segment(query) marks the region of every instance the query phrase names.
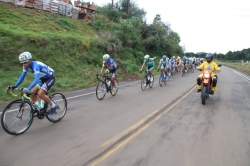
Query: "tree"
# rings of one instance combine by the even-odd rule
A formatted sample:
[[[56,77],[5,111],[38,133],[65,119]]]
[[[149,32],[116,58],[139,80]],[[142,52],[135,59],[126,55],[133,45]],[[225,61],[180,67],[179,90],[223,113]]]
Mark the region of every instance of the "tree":
[[[126,13],[126,17],[128,20],[129,16],[129,12],[130,0],[127,0]]]

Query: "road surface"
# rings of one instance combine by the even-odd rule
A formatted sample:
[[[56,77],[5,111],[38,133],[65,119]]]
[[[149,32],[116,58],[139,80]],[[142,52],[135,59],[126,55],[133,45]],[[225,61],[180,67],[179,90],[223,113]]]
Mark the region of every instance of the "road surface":
[[[64,93],[68,101],[68,111],[63,120],[58,123],[54,124],[45,119],[41,120],[35,119],[30,129],[20,136],[9,135],[0,128],[0,166],[64,166],[75,165],[126,166],[212,166],[250,166],[250,79],[239,72],[223,66],[218,74],[218,90],[206,101],[206,105],[201,104],[200,93],[196,93],[196,79],[200,72],[189,73],[182,78],[180,74],[172,78],[161,88],[158,83],[158,77],[156,77],[154,85],[151,89],[147,87],[145,91],[141,90],[140,81],[120,83],[120,88],[116,96],[106,95],[104,99],[100,101],[95,97],[95,87],[71,92]],[[2,112],[5,105],[0,106]]]

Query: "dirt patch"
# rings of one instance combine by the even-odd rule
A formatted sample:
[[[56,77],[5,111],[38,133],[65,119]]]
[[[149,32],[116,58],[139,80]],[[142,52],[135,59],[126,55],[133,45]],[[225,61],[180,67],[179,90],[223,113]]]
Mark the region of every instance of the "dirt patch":
[[[135,75],[126,73],[122,75],[124,76],[124,81],[134,81],[139,80],[142,78],[137,75]]]

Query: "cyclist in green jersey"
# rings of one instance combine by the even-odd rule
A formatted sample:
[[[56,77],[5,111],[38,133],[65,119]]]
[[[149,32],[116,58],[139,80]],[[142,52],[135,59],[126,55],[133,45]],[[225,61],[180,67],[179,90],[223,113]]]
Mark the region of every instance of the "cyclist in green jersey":
[[[150,76],[150,81],[152,82],[153,81],[153,77],[151,77],[152,73],[153,68],[154,70],[154,59],[157,57],[152,58],[151,59],[149,55],[145,55],[144,57],[144,61],[140,70],[140,72],[143,70],[145,65],[147,65],[148,66],[147,71],[149,72]]]

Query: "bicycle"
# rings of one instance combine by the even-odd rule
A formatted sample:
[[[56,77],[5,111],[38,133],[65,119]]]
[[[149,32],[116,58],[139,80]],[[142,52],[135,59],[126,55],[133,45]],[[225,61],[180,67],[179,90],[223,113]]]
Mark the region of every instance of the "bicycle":
[[[51,111],[51,107],[50,109],[48,109],[48,105],[49,104],[45,103],[43,108],[41,109],[35,107],[29,96],[32,95],[36,95],[38,94],[26,93],[22,93],[23,88],[19,88],[18,90],[20,91],[21,95],[21,99],[18,99],[13,101],[8,104],[2,113],[1,119],[1,123],[3,128],[8,134],[13,135],[18,135],[22,134],[28,130],[32,123],[34,117],[37,117],[38,119],[42,119],[46,116],[47,119],[51,122],[55,123],[60,121],[65,115],[67,111],[67,101],[64,95],[60,93],[54,93],[50,95],[48,95],[49,98],[58,105],[58,109],[54,112]],[[8,94],[8,92],[14,96],[18,96],[9,91],[11,87],[8,87],[7,92]]]
[[[106,75],[103,75],[103,79],[100,79],[98,76],[98,74],[96,74],[97,78],[99,81],[98,85],[97,83],[96,91],[96,95],[97,99],[101,100],[105,97],[106,93],[107,93],[111,92],[109,93],[113,96],[115,96],[118,91],[119,87],[118,80],[116,78],[114,79],[115,83],[115,86],[114,87],[113,86],[110,82],[110,85],[107,84],[107,79],[109,82],[111,78]],[[114,93],[112,93],[112,91],[113,89],[114,88],[116,89]]]
[[[141,82],[141,89],[144,91],[145,90],[147,85],[149,85],[150,88],[152,88],[154,83],[154,77],[152,73],[151,77],[153,77],[153,81],[151,81],[149,75],[149,71],[147,70],[145,70],[145,74],[142,79]]]
[[[185,76],[185,72],[186,74],[189,70],[187,66],[185,65],[183,65],[182,68],[182,77]]]
[[[161,72],[159,79],[159,85],[162,86],[164,82],[165,86],[167,81],[166,78],[166,74],[163,72],[165,71]]]

